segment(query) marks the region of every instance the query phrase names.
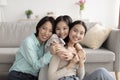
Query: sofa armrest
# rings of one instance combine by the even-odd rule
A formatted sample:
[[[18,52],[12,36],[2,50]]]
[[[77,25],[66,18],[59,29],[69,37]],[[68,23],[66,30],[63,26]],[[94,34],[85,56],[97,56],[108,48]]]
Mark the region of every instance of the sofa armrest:
[[[120,71],[120,29],[113,29],[110,34],[106,42],[106,46],[107,48],[115,53],[115,60],[114,67],[114,71]]]

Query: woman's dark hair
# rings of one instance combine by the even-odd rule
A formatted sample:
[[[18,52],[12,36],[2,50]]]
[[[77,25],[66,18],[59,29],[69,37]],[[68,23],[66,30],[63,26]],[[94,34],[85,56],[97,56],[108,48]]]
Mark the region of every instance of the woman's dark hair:
[[[61,21],[67,22],[66,23],[70,29],[70,26],[72,22],[72,18],[71,17],[67,15],[62,15],[64,16],[60,16],[56,18],[55,23],[54,33],[56,33],[56,30],[57,24]],[[63,40],[66,42],[68,42],[68,36]]]
[[[39,27],[40,29],[42,25],[48,21],[52,24],[52,32],[54,28],[54,25],[55,21],[53,17],[46,16],[42,18],[38,23],[36,27],[36,31],[35,35],[38,36],[39,31]]]
[[[79,24],[83,26],[85,30],[85,34],[87,32],[87,28],[85,23],[84,22],[80,20],[78,20],[74,21],[70,26],[70,29],[76,25]]]

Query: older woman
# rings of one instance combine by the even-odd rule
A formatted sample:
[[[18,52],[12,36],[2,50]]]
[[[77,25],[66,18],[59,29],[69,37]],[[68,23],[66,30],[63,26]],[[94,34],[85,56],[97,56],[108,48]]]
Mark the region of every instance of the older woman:
[[[34,33],[27,37],[22,43],[19,49],[16,54],[14,63],[13,64],[9,71],[8,78],[8,80],[37,80],[38,73],[41,68],[48,64],[50,60],[52,55],[51,56],[50,52],[44,53],[45,43],[51,36],[53,32],[54,23],[54,19],[51,17],[46,17],[48,16],[44,17],[38,22],[38,23],[36,27],[36,33]]]

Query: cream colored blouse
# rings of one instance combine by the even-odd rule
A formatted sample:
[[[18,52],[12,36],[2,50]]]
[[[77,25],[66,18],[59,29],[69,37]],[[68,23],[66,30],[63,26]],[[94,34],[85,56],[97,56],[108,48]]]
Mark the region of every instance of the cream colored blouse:
[[[69,76],[76,75],[78,76],[80,80],[82,80],[85,74],[84,66],[82,67],[81,68],[76,65],[72,68],[71,69],[67,69],[66,66],[68,63],[69,62],[60,59],[57,55],[53,55],[49,65],[48,74],[48,80],[59,80],[57,79],[61,78],[65,76]]]

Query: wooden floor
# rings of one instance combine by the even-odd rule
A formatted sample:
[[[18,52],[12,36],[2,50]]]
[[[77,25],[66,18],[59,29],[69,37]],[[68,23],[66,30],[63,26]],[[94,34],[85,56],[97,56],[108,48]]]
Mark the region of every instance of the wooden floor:
[[[7,76],[5,75],[0,75],[0,80],[7,80]]]

